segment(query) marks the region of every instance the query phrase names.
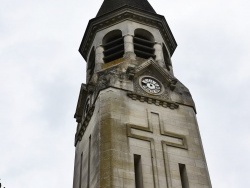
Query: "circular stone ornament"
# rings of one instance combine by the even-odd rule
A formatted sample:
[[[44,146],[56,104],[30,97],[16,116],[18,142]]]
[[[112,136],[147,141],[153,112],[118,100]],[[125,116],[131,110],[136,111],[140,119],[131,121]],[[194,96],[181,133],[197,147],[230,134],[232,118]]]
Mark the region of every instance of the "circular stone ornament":
[[[139,81],[140,87],[146,92],[153,95],[159,95],[163,93],[163,86],[161,82],[155,78],[150,76],[144,76],[139,79]]]

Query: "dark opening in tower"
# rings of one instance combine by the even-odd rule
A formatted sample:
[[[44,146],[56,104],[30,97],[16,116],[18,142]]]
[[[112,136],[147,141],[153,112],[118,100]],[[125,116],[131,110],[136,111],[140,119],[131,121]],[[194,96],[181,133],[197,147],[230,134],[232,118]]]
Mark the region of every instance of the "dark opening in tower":
[[[107,63],[123,57],[124,53],[124,41],[122,36],[122,32],[119,30],[114,30],[105,35],[105,36],[103,39],[104,54],[104,58],[103,59],[105,63]]]
[[[165,45],[163,43],[162,49],[164,57],[165,67],[166,65],[167,70],[170,70],[170,66],[172,66],[171,60],[168,52]]]
[[[182,188],[189,188],[188,178],[187,175],[186,166],[183,164],[179,164],[180,177],[181,179]]]
[[[142,58],[147,59],[151,57],[155,59],[154,51],[155,53],[154,44],[154,39],[153,35],[149,32],[143,29],[137,29],[135,30],[134,41],[134,50],[137,57],[141,57]]]
[[[143,188],[143,184],[142,171],[141,156],[139,155],[134,154],[134,162],[135,178],[135,187],[138,188]]]
[[[95,66],[95,53],[94,46],[91,51],[87,65],[87,68],[89,79],[91,78],[94,72]]]

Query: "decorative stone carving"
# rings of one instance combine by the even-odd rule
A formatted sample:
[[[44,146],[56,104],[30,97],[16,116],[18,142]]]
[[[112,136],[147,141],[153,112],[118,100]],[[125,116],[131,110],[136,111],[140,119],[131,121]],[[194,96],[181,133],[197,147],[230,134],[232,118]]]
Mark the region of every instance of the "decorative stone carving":
[[[128,97],[129,97],[134,100],[139,100],[141,102],[146,102],[150,104],[155,104],[157,106],[163,106],[165,108],[169,107],[170,109],[174,109],[173,110],[178,108],[180,106],[176,103],[171,101],[163,100],[158,99],[158,97],[148,96],[141,95],[137,93],[131,92],[129,92],[127,93]]]
[[[114,67],[112,67],[102,71],[98,72],[97,87],[95,89],[95,93],[99,92],[99,91],[108,87],[112,85],[111,81],[112,82],[115,79],[120,79],[122,78],[121,73],[122,72],[118,71],[118,67],[116,66]]]
[[[74,117],[76,120],[76,122],[81,123],[83,114],[85,101],[87,97],[88,93],[86,84],[82,84],[81,87],[78,100],[76,110]]]
[[[110,81],[110,77],[109,79],[106,75],[103,75],[99,77],[98,80],[98,84],[96,89],[100,90],[105,88],[109,86]]]
[[[87,85],[87,89],[89,93],[89,94],[93,94],[95,88],[94,84],[91,84],[91,83]]]
[[[135,75],[135,68],[133,67],[128,67],[126,73],[129,79],[129,80],[133,80]]]
[[[77,143],[79,141],[81,141],[82,137],[83,136],[86,129],[93,114],[95,107],[94,105],[90,107],[89,110],[86,115],[85,118],[81,124],[79,124],[79,127],[76,133],[75,138],[75,147]]]

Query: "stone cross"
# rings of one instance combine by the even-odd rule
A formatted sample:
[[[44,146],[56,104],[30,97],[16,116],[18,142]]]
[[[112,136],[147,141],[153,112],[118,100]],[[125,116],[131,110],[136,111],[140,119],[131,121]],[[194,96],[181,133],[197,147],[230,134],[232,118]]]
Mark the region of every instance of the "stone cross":
[[[170,179],[170,168],[169,168],[167,152],[163,150],[165,145],[178,148],[185,149],[187,150],[187,142],[185,136],[170,132],[164,130],[164,125],[162,120],[161,119],[160,113],[153,112],[149,111],[147,111],[148,119],[148,127],[132,124],[128,123],[127,126],[127,133],[128,137],[137,139],[150,142],[151,148],[151,153],[153,169],[153,175],[155,188],[159,188],[158,174],[158,170],[157,166],[159,166],[160,162],[157,161],[157,159],[162,159],[163,157],[165,171],[167,178],[167,187],[170,188],[172,187]],[[158,155],[163,155],[161,156]]]

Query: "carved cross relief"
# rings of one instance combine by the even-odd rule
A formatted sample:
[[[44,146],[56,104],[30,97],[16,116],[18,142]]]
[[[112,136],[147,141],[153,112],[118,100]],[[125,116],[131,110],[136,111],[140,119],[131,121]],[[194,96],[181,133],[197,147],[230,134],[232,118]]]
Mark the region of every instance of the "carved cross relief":
[[[163,158],[166,177],[166,183],[168,188],[171,188],[172,186],[170,174],[170,168],[168,160],[167,151],[164,150],[165,146],[178,148],[187,150],[187,144],[185,136],[166,131],[164,129],[164,125],[160,113],[154,112],[147,110],[148,122],[148,127],[132,124],[128,123],[127,126],[127,133],[128,137],[137,139],[150,142],[151,154],[152,162],[152,166],[154,185],[155,188],[160,188],[158,167],[159,167],[161,162],[158,160]]]

